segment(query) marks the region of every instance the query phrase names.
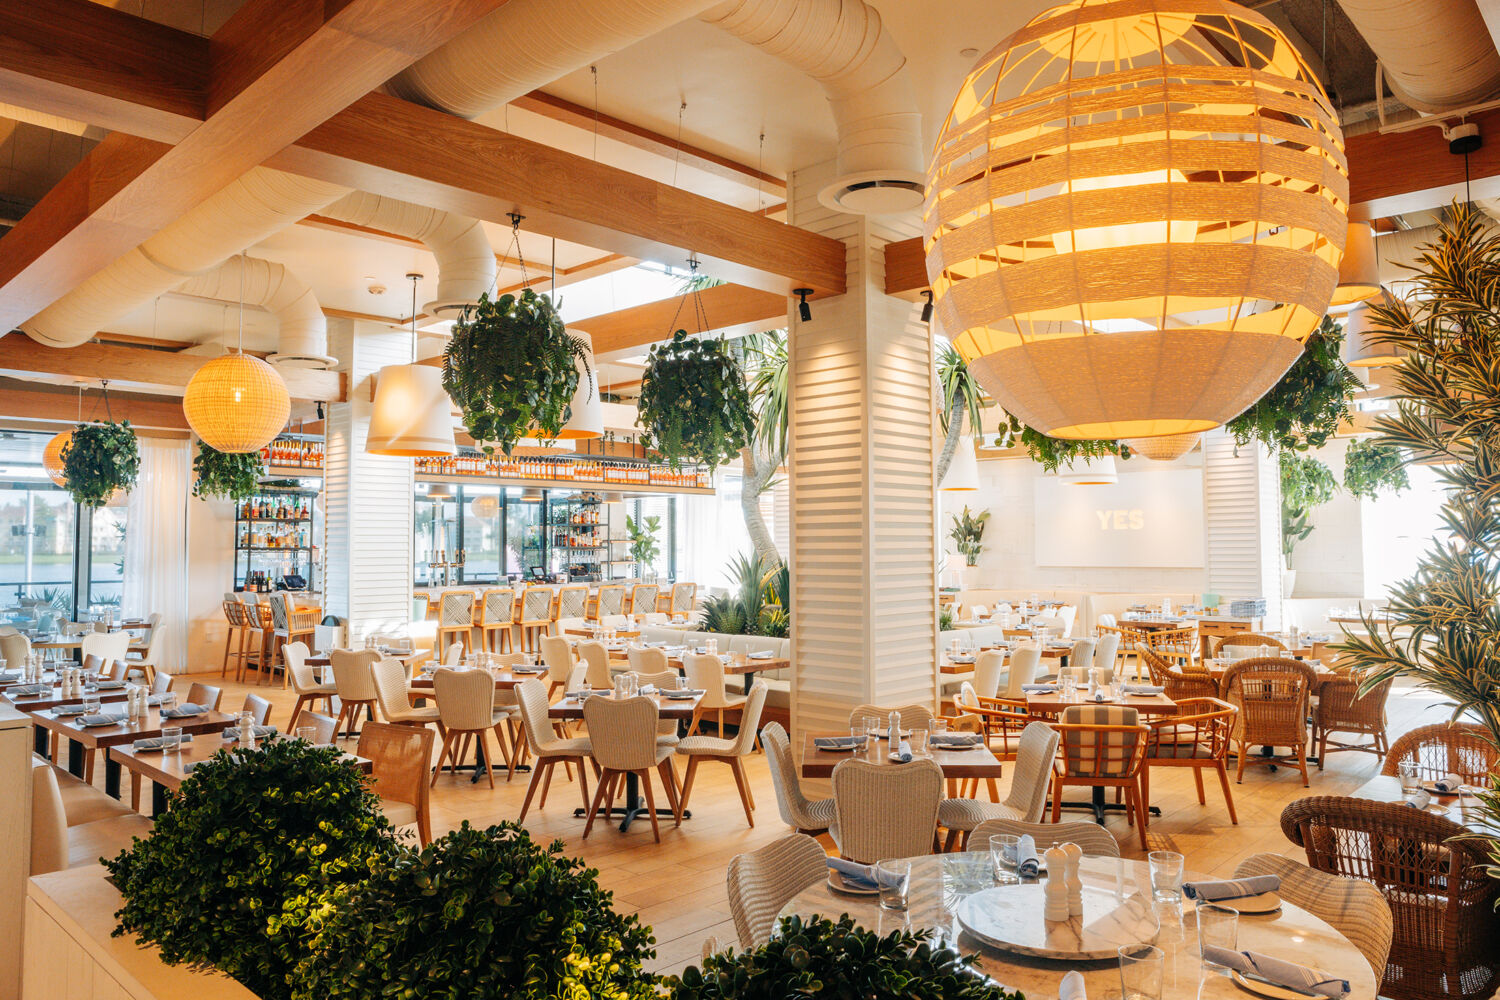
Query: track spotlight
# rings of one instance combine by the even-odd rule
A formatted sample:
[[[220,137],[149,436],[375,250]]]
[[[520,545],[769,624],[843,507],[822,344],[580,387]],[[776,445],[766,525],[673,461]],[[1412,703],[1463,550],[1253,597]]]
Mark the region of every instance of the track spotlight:
[[[921,293],[925,300],[921,312],[921,322],[927,324],[931,322],[934,308],[933,301],[933,292],[930,290],[925,290]]]
[[[799,298],[799,317],[802,322],[809,322],[812,318],[811,310],[806,297],[814,293],[812,288],[798,288],[793,290],[793,294]]]

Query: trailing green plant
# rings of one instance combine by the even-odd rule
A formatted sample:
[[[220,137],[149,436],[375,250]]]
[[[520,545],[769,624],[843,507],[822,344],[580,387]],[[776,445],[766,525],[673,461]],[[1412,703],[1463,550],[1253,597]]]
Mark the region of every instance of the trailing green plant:
[[[1306,539],[1313,529],[1309,521],[1311,511],[1332,499],[1338,487],[1333,475],[1324,463],[1310,456],[1298,455],[1284,449],[1279,455],[1281,498],[1282,548],[1288,569],[1293,550],[1297,544]]]
[[[61,450],[64,486],[76,503],[96,508],[104,506],[118,489],[128,493],[136,485],[140,464],[139,448],[136,436],[127,420],[120,423],[108,422],[78,425]]]
[[[655,956],[650,928],[612,908],[613,895],[599,887],[597,870],[563,854],[560,840],[543,847],[518,824],[507,822],[481,830],[464,824],[419,851],[404,850],[373,871],[368,879],[331,895],[311,918],[314,936],[296,975],[295,1000],[511,998],[518,1000],[647,1000],[657,995],[657,980],[642,965]]]
[[[373,862],[396,848],[390,827],[359,769],[332,747],[318,748],[301,741],[270,741],[255,750],[223,750],[197,766],[177,791],[168,792],[168,810],[157,815],[153,833],[105,864],[124,898],[115,935],[130,933],[158,947],[165,963],[218,968],[265,1000],[287,1000],[292,996],[290,975],[308,951],[307,918],[326,906],[326,894],[367,877]]]
[[[266,469],[258,452],[234,453],[221,452],[200,441],[193,464],[195,480],[192,490],[194,496],[202,498],[218,496],[235,502],[252,495],[259,487],[259,480]]]
[[[629,549],[629,557],[644,566],[651,566],[659,556],[660,550],[656,536],[660,529],[660,517],[656,515],[643,516],[638,522],[627,514],[625,520],[625,528],[627,536],[631,543]]]
[[[784,1000],[807,997],[856,1000],[1022,1000],[1025,996],[996,984],[971,969],[975,957],[963,955],[933,940],[933,932],[896,930],[885,936],[856,925],[849,915],[834,921],[825,917],[789,917],[782,919],[777,933],[768,943],[747,951],[714,953],[666,983],[673,1000]]]
[[[652,347],[642,378],[637,423],[642,429],[642,441],[675,468],[685,460],[706,464],[710,471],[736,457],[747,444],[755,423],[741,366],[723,338],[692,338],[679,328],[670,341]]]
[[[943,608],[939,613],[939,631],[949,631],[953,630],[953,611],[949,608]]]
[[[982,551],[982,537],[986,523],[991,515],[991,511],[983,511],[976,515],[972,514],[966,504],[961,514],[951,515],[953,524],[950,536],[954,541],[956,550],[965,557],[967,566],[975,566]]]
[[[1373,499],[1383,492],[1399,492],[1410,487],[1403,454],[1397,447],[1367,438],[1352,442],[1346,451],[1343,486],[1352,496]]]
[[[1130,449],[1123,442],[1106,440],[1075,440],[1050,437],[1007,414],[1000,432],[995,439],[995,445],[1000,448],[1023,447],[1032,459],[1050,473],[1056,472],[1064,465],[1071,465],[1074,461],[1108,457],[1128,460],[1131,456]]]
[[[1304,340],[1302,353],[1275,385],[1253,405],[1225,425],[1239,447],[1257,439],[1272,450],[1301,451],[1322,446],[1331,438],[1341,422],[1350,417],[1349,401],[1363,386],[1341,359],[1342,329],[1326,315],[1317,329]]]
[[[583,342],[568,333],[549,296],[526,288],[518,295],[506,294],[492,301],[486,293],[464,311],[454,326],[443,360],[443,387],[461,410],[466,429],[489,455],[497,444],[508,455],[519,439],[526,436],[556,437],[571,416],[571,401],[579,383],[579,363],[592,383],[594,377]]]

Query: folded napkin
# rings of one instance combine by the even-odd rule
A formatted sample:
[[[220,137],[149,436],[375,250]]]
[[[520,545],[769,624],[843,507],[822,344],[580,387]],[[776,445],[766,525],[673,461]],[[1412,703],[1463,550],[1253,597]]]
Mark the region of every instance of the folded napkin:
[[[1431,796],[1426,790],[1418,789],[1411,797],[1406,799],[1405,804],[1410,807],[1418,809],[1426,809],[1431,801]]]
[[[148,694],[147,700],[148,707],[160,706],[169,695],[163,694]]]
[[[705,689],[665,689],[660,692],[662,697],[670,699],[689,699],[703,696],[707,693]]]
[[[861,747],[866,744],[866,737],[856,738],[852,736],[837,736],[835,737],[814,737],[814,747],[821,749],[843,749]]]
[[[1437,792],[1447,794],[1456,794],[1464,783],[1464,779],[1460,775],[1451,773],[1433,782],[1433,787]]]
[[[971,746],[981,743],[983,739],[982,733],[932,733],[929,739],[931,745],[940,747],[945,746]]]
[[[511,667],[512,672],[518,674],[538,674],[545,673],[547,669],[545,666],[535,666],[518,664]]]
[[[1087,1000],[1085,982],[1081,973],[1075,970],[1069,972],[1061,979],[1058,989],[1059,1000]]]
[[[898,749],[892,753],[892,757],[903,763],[910,762],[913,758],[909,743],[904,740],[899,742]]]
[[[638,694],[643,695],[649,695],[657,692],[656,686],[652,684],[646,684],[638,686]]]
[[[1279,890],[1281,882],[1277,875],[1261,875],[1227,880],[1204,880],[1184,882],[1182,886],[1183,893],[1190,899],[1211,902],[1245,898]]]
[[[1096,703],[1103,703],[1110,700],[1107,690],[1101,689],[1096,691],[1090,700]]]
[[[839,872],[846,883],[856,888],[871,889],[878,889],[884,884],[895,884],[894,877],[877,871],[875,866],[856,863],[839,857],[828,857],[827,862],[828,867]]]
[[[94,690],[120,690],[125,687],[126,682],[122,680],[100,680],[88,686]]]
[[[277,727],[268,725],[262,726],[258,725],[253,727],[253,734],[256,739],[277,735]],[[239,740],[239,732],[237,727],[231,727],[221,731],[221,737],[224,742],[234,742]]]
[[[1025,693],[1055,693],[1058,687],[1054,684],[1038,683],[1022,684],[1022,691]]]
[[[771,659],[774,655],[774,651],[770,650],[761,650],[746,654],[748,659]]]
[[[1165,689],[1164,686],[1141,684],[1125,684],[1124,689],[1125,693],[1133,695],[1155,695],[1164,693]]]
[[[697,654],[707,654],[707,646],[698,646],[693,648],[693,652]]]
[[[12,683],[21,679],[21,671],[16,670],[12,671],[0,671],[0,683]]]
[[[162,718],[184,718],[198,715],[208,711],[207,707],[191,703],[186,703],[173,708],[165,709],[161,712]]]
[[[21,685],[12,687],[7,693],[13,697],[30,697],[40,695],[51,690],[52,686],[48,684],[32,684],[28,685]]]
[[[1321,970],[1251,951],[1236,951],[1209,945],[1203,949],[1203,958],[1210,963],[1232,969],[1244,975],[1254,976],[1285,988],[1328,997],[1340,1000],[1350,992],[1349,980],[1333,976]]]
[[[138,740],[133,743],[133,749],[140,751],[154,751],[163,749],[163,737],[156,737]],[[193,734],[181,734],[180,739],[181,742],[191,742],[193,738]]]
[[[569,699],[582,700],[586,695],[592,695],[602,693],[594,690],[587,691],[589,692],[577,691],[565,692],[565,698]]]
[[[54,716],[69,716],[82,715],[88,710],[81,704],[64,705],[55,706],[52,711]]]
[[[124,721],[126,717],[124,714],[99,713],[97,714],[83,715],[78,722],[86,727],[113,725]]]
[[[1041,860],[1032,835],[1027,834],[1021,836],[1017,847],[1017,873],[1022,877],[1035,878],[1039,876]]]

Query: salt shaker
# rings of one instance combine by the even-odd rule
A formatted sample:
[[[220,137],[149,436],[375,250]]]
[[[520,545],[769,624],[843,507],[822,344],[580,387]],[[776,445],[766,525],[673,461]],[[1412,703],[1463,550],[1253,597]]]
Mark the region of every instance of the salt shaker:
[[[1064,843],[1058,847],[1065,854],[1065,882],[1067,890],[1068,907],[1070,915],[1082,916],[1082,883],[1079,870],[1082,853],[1081,847],[1073,843]]]
[[[1068,886],[1065,874],[1067,863],[1067,853],[1059,847],[1055,846],[1046,850],[1043,855],[1047,866],[1048,877],[1044,883],[1045,919],[1049,921],[1066,921],[1070,916],[1068,893]]]

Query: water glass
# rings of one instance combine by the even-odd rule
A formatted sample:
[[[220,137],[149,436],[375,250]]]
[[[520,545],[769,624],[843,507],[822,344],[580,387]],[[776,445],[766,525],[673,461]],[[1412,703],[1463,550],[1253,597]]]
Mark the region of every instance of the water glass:
[[[1019,836],[1010,834],[990,835],[989,848],[995,877],[997,884],[1016,884],[1020,881],[1018,872],[1019,858]]]
[[[1162,949],[1147,945],[1136,944],[1119,947],[1120,975],[1123,1000],[1157,1000],[1161,997],[1164,974],[1164,953]]]
[[[579,690],[579,701],[582,702],[587,700],[593,693],[591,683],[586,677],[580,681]]]
[[[1237,950],[1237,920],[1239,915],[1237,911],[1228,907],[1201,903],[1196,908],[1196,916],[1201,957],[1210,946],[1233,951]],[[1203,966],[1218,971],[1225,971],[1224,967],[1210,962],[1207,958],[1203,958]]]
[[[1181,898],[1181,887],[1184,864],[1184,856],[1180,853],[1169,851],[1153,851],[1148,854],[1148,861],[1153,899],[1166,902],[1175,902]]]
[[[675,679],[677,690],[684,691],[688,689],[688,680],[685,674],[679,673]]]
[[[102,708],[102,700],[97,696],[89,696],[84,698],[82,703],[86,714],[96,714],[100,712]]]
[[[163,727],[161,731],[162,750],[166,753],[174,753],[179,751],[181,746],[182,727]]]
[[[167,692],[161,695],[160,709],[165,710],[171,709],[177,707],[177,695],[171,692]]]
[[[949,722],[946,718],[933,718],[930,724],[930,733],[934,735],[947,733]]]
[[[876,738],[881,729],[881,720],[876,716],[868,714],[860,717],[857,724],[862,726],[864,733],[868,734],[872,739]]]
[[[929,733],[927,729],[913,729],[908,740],[908,744],[913,758],[924,758],[930,756],[928,745]]]
[[[294,735],[296,739],[301,741],[310,745],[316,742],[316,731],[315,727],[309,726],[299,726],[294,731]]]
[[[1420,781],[1417,762],[1413,761],[1400,761],[1398,765],[1398,769],[1401,791],[1404,796],[1413,796],[1420,788]]]
[[[875,867],[875,875],[880,887],[879,892],[880,907],[885,910],[906,911],[908,906],[910,875],[910,860],[895,859],[878,861]]]
[[[1075,692],[1075,681],[1071,671],[1059,671],[1059,678],[1061,692],[1064,700],[1071,700]]]

